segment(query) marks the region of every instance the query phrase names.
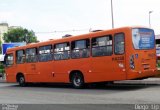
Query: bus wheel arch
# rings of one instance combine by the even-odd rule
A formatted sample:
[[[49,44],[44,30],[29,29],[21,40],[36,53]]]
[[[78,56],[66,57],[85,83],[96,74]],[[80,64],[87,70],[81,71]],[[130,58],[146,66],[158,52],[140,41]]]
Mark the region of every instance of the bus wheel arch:
[[[71,83],[72,83],[73,87],[79,89],[79,88],[83,88],[85,83],[84,78],[84,76],[82,72],[78,70],[74,70],[70,72],[69,78]]]
[[[23,73],[17,73],[16,78],[17,81],[21,87],[27,86],[26,85],[25,77]]]

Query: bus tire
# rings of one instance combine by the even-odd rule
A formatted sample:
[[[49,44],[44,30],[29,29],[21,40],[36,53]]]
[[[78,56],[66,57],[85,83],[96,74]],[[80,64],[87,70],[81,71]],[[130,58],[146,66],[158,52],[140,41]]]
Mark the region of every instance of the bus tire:
[[[73,87],[77,89],[83,88],[84,86],[84,79],[83,74],[77,71],[76,71],[72,74],[71,78],[71,82]]]
[[[24,75],[19,75],[18,78],[18,82],[21,87],[25,87],[26,85],[25,79]]]

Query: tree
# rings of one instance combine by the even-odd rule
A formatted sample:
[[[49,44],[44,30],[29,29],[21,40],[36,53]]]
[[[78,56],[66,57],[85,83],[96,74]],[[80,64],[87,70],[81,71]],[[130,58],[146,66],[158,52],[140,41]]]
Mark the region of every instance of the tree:
[[[37,37],[36,37],[34,32],[32,30],[30,31],[26,29],[20,28],[12,28],[14,29],[9,29],[7,33],[4,33],[4,37],[3,38],[5,42],[26,42],[28,45],[28,43],[37,42]]]

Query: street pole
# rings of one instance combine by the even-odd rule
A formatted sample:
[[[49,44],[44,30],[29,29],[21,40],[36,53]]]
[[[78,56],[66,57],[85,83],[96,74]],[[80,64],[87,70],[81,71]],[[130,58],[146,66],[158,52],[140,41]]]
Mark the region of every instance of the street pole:
[[[113,10],[113,5],[112,0],[111,1],[111,10],[112,22],[112,28],[114,28],[114,23]]]
[[[149,11],[149,28],[151,28],[151,20],[150,17],[151,19],[150,14],[154,11]]]

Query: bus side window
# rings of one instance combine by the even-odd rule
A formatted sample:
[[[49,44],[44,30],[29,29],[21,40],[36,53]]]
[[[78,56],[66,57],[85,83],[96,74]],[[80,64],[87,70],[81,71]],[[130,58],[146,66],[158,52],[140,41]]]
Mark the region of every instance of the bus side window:
[[[5,63],[6,67],[12,66],[14,61],[13,54],[7,54],[5,58]]]
[[[40,62],[51,61],[53,59],[52,56],[52,46],[50,45],[45,46],[39,47],[39,60]]]
[[[24,50],[19,50],[17,51],[16,52],[16,63],[19,64],[25,63],[25,54]]]
[[[28,48],[30,49],[26,49],[26,62],[28,63],[37,62],[38,61],[37,56],[37,48]]]
[[[112,55],[113,51],[112,53],[112,36],[110,35],[105,35],[107,36],[95,37],[97,38],[92,38],[92,55],[93,57],[102,56],[107,56]]]
[[[54,47],[54,60],[65,60],[70,58],[70,46],[69,42],[65,42],[67,43],[63,43],[55,44]]]
[[[72,51],[72,55],[71,55],[73,59],[78,58],[85,58],[89,57],[90,53],[90,40],[88,39],[86,39],[84,40],[72,41],[71,46]]]
[[[115,44],[114,49],[114,53],[118,55],[124,54],[125,49],[124,42],[124,34],[122,33],[117,33],[119,34],[115,34],[114,39],[114,46]]]

